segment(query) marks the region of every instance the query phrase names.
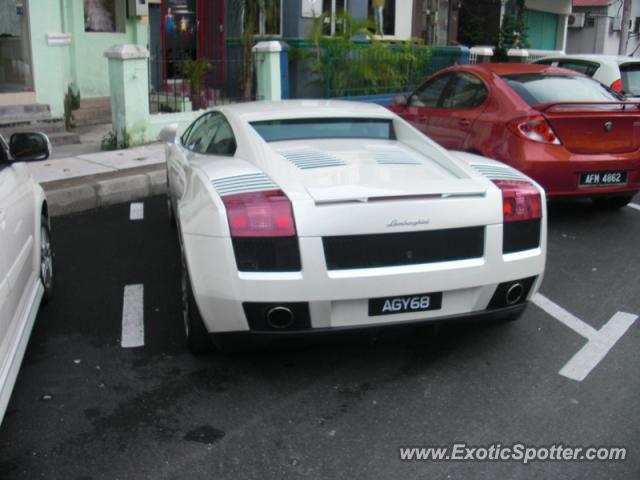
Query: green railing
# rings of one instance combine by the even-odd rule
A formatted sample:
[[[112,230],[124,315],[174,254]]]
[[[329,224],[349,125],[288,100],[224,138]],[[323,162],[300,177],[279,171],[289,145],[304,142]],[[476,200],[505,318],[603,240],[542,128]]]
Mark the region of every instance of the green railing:
[[[417,87],[426,77],[443,68],[456,64],[468,62],[468,56],[459,48],[447,48],[416,46],[412,47],[389,45],[382,47],[359,46],[348,50],[324,50],[322,57],[324,98],[339,98],[360,96],[382,95],[410,91]]]

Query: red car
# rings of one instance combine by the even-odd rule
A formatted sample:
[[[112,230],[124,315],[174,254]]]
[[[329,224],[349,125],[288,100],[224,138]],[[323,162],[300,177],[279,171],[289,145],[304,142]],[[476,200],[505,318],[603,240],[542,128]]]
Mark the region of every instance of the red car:
[[[619,208],[627,204],[640,189],[640,103],[625,101],[614,92],[596,81],[570,70],[542,65],[507,64],[477,64],[451,67],[440,71],[428,79],[407,98],[399,96],[391,109],[445,148],[475,153],[507,163],[538,181],[546,189],[548,196],[588,196],[599,205],[611,208]]]

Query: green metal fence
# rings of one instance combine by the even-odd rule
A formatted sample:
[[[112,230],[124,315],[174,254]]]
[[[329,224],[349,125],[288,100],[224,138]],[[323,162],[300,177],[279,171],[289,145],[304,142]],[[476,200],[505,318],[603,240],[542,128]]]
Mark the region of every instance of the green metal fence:
[[[348,50],[332,49],[324,50],[321,60],[322,64],[324,98],[337,98],[369,96],[411,91],[427,77],[438,70],[455,64],[468,63],[468,56],[463,49],[457,48],[385,45],[384,47],[357,46]]]

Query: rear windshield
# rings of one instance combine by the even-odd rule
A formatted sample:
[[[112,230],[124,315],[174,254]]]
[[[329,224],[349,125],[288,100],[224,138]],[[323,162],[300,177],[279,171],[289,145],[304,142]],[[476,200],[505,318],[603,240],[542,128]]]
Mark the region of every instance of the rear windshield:
[[[309,118],[307,119],[291,119],[260,121],[252,122],[251,125],[265,141],[270,142],[290,140],[333,138],[357,138],[394,140],[395,138],[392,121],[388,119],[344,118]]]
[[[621,76],[624,92],[628,95],[636,96],[640,96],[640,64],[629,64],[620,66]]]
[[[622,99],[614,92],[598,82],[586,77],[555,74],[533,73],[519,74],[501,76],[509,85],[514,90],[531,106],[545,103],[558,102],[587,102],[618,101]]]

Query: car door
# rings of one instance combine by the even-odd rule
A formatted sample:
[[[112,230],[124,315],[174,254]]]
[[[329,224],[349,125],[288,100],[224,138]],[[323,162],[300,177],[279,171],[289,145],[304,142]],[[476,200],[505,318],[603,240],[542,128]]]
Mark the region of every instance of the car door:
[[[436,108],[431,108],[426,112],[429,118],[426,134],[447,149],[464,149],[465,141],[471,130],[474,122],[486,107],[486,101],[488,97],[488,91],[483,81],[477,76],[467,72],[454,72]]]
[[[423,133],[428,135],[428,125],[431,111],[438,106],[442,96],[453,76],[450,72],[432,78],[428,80],[415,91],[409,98],[406,106],[396,107],[391,109]]]
[[[36,240],[35,231],[36,226],[35,205],[32,180],[26,164],[14,162],[10,164],[6,164],[0,173],[0,236],[6,265],[9,288],[8,305],[10,317],[14,319],[21,315],[26,306],[25,301],[28,295],[32,292],[31,287],[37,273],[35,262],[35,244]]]
[[[8,160],[2,139],[0,136],[0,372],[7,358],[8,352],[8,346],[10,341],[7,337],[9,326],[14,313],[11,309],[9,301],[10,289],[8,275],[8,265],[7,246],[9,242],[6,231],[6,221],[2,218],[6,209],[4,199],[8,196],[4,190],[9,188],[12,175],[9,171],[11,167]]]

